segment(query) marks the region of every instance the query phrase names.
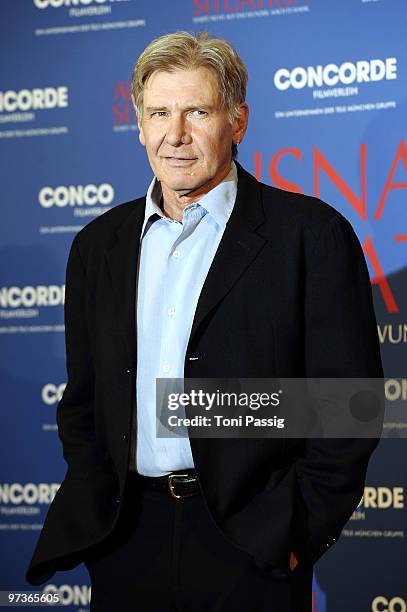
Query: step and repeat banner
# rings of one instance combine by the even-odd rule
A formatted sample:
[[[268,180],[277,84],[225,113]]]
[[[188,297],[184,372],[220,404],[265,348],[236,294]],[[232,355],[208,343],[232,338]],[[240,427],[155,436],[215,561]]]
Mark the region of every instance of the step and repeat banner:
[[[51,581],[34,590],[23,578],[46,513],[66,469],[56,428],[56,408],[66,381],[63,315],[65,267],[69,248],[75,234],[87,223],[116,205],[144,194],[152,174],[140,142],[129,90],[135,59],[152,38],[175,30],[208,31],[233,43],[249,69],[250,125],[239,151],[239,161],[258,179],[287,190],[315,195],[330,203],[350,220],[363,246],[372,283],[387,384],[387,399],[407,402],[407,214],[406,201],[407,175],[407,2],[401,0],[1,0],[0,11],[1,78],[0,85],[1,214],[0,233],[0,366],[1,370],[0,487],[1,590],[25,589],[59,593],[67,610],[89,610],[89,577],[83,564],[71,572],[55,574]],[[407,444],[399,423],[390,424],[370,464],[364,496],[336,544],[315,567],[313,612],[407,612],[406,473]]]

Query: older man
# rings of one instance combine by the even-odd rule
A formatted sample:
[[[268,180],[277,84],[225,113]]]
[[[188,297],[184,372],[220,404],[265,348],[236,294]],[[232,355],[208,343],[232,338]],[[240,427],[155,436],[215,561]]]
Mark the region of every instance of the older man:
[[[47,581],[56,570],[69,569],[84,561],[91,575],[93,611],[257,611],[294,612],[311,611],[312,564],[334,543],[361,497],[369,457],[377,439],[161,438],[156,435],[155,380],[159,378],[382,377],[382,371],[369,279],[361,247],[349,223],[332,207],[314,198],[290,193],[259,183],[234,160],[248,123],[245,66],[233,48],[223,40],[180,32],[155,39],[138,58],[133,79],[133,97],[138,116],[141,143],[145,146],[154,177],[144,198],[118,206],[84,228],[73,241],[68,262],[65,305],[68,383],[58,409],[58,424],[68,471],[50,509],[26,578],[34,585]]]

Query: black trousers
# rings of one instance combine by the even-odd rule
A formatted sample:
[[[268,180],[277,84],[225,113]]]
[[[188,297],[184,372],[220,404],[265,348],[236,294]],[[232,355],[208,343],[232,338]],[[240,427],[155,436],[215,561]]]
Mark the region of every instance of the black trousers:
[[[291,576],[273,577],[256,565],[252,557],[226,540],[210,516],[201,495],[178,500],[159,492],[141,490],[136,475],[130,475],[123,499],[122,513],[112,534],[101,543],[91,549],[84,560],[91,580],[91,612],[311,612],[311,597],[312,571],[294,572]]]

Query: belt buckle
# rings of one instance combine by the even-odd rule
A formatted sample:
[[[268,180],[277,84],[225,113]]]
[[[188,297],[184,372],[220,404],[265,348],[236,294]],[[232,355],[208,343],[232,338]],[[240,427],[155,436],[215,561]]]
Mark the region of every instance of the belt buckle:
[[[171,496],[175,499],[181,499],[193,496],[196,494],[192,493],[181,495],[176,494],[175,491],[173,482],[175,478],[180,477],[188,477],[191,475],[187,474],[169,474],[168,477],[168,485]]]

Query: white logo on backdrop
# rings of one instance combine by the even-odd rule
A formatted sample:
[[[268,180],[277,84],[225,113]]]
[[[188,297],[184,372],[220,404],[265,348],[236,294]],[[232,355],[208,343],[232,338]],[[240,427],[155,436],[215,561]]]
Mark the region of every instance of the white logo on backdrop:
[[[105,206],[111,204],[114,198],[114,189],[112,185],[108,183],[103,183],[99,185],[92,184],[84,185],[73,185],[52,187],[46,186],[41,189],[38,195],[38,200],[40,205],[45,208],[50,208],[55,205],[62,208],[68,206],[84,206],[82,205],[92,206],[99,204]]]
[[[66,383],[61,383],[63,384],[56,385],[52,383],[46,383],[41,390],[41,398],[44,403],[49,406],[53,405],[57,403],[61,400],[63,392],[66,386]]]
[[[397,78],[397,58],[392,57],[384,59],[361,60],[355,62],[347,61],[339,65],[331,63],[325,65],[309,66],[306,67],[298,66],[292,69],[285,68],[281,68],[276,71],[274,77],[274,83],[276,88],[281,91],[285,91],[291,88],[298,89],[302,89],[306,87],[313,88],[326,86],[333,87],[339,84],[346,85],[350,85],[356,83],[364,83],[375,82],[383,80],[392,80]]]
[[[22,308],[43,307],[64,305],[65,295],[65,285],[40,285],[36,286],[28,286],[20,287],[16,286],[8,287],[0,287],[0,308]]]
[[[0,91],[0,112],[8,112],[40,110],[46,110],[58,108],[67,108],[69,103],[67,86],[61,86],[57,87],[52,87],[15,90]]]

